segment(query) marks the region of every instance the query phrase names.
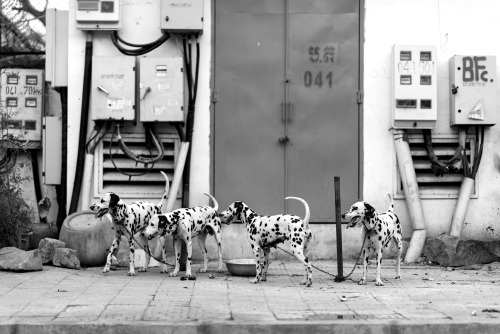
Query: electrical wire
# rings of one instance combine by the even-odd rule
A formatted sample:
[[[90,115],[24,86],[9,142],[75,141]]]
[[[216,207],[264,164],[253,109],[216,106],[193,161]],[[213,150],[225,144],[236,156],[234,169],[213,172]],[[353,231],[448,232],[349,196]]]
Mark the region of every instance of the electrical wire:
[[[153,169],[155,164],[153,163],[145,172],[139,173],[134,173],[126,172],[118,167],[114,160],[112,152],[113,148],[113,142],[116,135],[119,131],[118,129],[120,125],[117,124],[115,127],[115,132],[114,130],[111,139],[109,143],[109,153],[110,159],[115,169],[122,174],[129,176],[129,177],[140,176],[150,173]],[[137,162],[136,165],[137,167]]]
[[[158,156],[151,158],[147,158],[142,155],[137,155],[131,150],[128,147],[123,140],[121,136],[120,129],[121,125],[117,124],[115,128],[117,135],[117,140],[120,147],[123,152],[130,158],[140,163],[147,164],[155,163],[162,160],[164,155],[164,148],[154,127],[155,126],[146,126],[146,131],[148,131],[155,146],[158,152]]]
[[[117,30],[110,33],[111,40],[117,49],[123,54],[130,56],[137,56],[146,54],[157,48],[165,42],[170,38],[170,34],[168,32],[164,32],[162,36],[156,40],[152,42],[144,44],[137,44],[128,42],[124,40],[119,36]],[[129,47],[133,47],[134,49],[127,48],[119,44],[121,43]]]

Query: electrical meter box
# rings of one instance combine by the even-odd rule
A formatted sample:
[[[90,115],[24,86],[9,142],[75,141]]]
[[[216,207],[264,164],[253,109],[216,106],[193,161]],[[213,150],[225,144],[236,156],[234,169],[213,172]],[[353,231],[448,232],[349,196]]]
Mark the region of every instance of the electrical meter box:
[[[75,8],[76,12],[75,16],[76,22],[76,28],[82,30],[116,30],[120,29],[120,0],[76,0]]]
[[[178,33],[186,32],[197,33],[202,32],[203,28],[203,0],[161,0],[161,11],[160,29]]]
[[[424,45],[394,45],[392,57],[392,71],[393,75],[392,90],[392,126],[396,129],[431,129],[435,127],[437,122],[437,50],[436,46]]]
[[[140,58],[140,122],[167,122],[184,121],[184,85],[183,58],[178,57],[172,58]]]
[[[135,121],[134,99],[135,85],[135,57],[94,56],[92,63],[91,103],[91,110],[92,120],[112,120]]]
[[[0,110],[2,121],[6,120],[8,128],[2,130],[12,134],[20,140],[41,141],[42,127],[42,119],[44,88],[44,70],[34,69],[8,68],[2,68],[0,71],[0,85],[1,89],[0,96]]]
[[[449,59],[450,71],[450,121],[452,126],[469,125],[483,125],[490,126],[496,124],[496,56],[464,56],[456,55]]]

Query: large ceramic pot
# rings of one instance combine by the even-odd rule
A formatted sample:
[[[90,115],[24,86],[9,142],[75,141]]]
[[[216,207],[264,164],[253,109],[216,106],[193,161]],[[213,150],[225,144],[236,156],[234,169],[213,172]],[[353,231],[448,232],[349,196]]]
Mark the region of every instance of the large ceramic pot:
[[[111,246],[114,235],[112,228],[112,224],[107,214],[100,219],[94,217],[95,213],[91,211],[82,211],[68,216],[63,223],[61,229],[59,236],[59,240],[64,241],[67,247],[76,250],[80,261],[81,266],[86,267],[104,265],[106,261],[107,251]]]

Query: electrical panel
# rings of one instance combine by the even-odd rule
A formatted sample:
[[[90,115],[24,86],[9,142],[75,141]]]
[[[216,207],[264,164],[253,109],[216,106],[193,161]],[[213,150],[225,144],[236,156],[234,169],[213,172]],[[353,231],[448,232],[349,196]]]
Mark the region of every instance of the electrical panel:
[[[200,33],[203,29],[203,0],[161,0],[161,13],[160,28],[163,30],[180,33]]]
[[[42,180],[45,185],[61,185],[62,152],[62,121],[60,117],[54,116],[43,117],[43,159]]]
[[[437,122],[437,47],[428,45],[393,45],[392,70],[393,75],[391,107],[392,109],[392,127],[398,129],[431,129],[435,127]]]
[[[183,58],[178,57],[172,58],[140,58],[140,122],[167,122],[184,121],[184,85]]]
[[[450,71],[450,121],[452,126],[469,125],[483,125],[490,126],[496,124],[496,70],[496,56],[470,56],[456,55],[449,59]]]
[[[35,69],[5,68],[0,70],[0,85],[1,89],[0,98],[0,112],[2,116],[2,123],[5,119],[9,127],[7,131],[20,140],[41,141],[41,127],[43,106],[44,88],[44,74],[43,70]]]
[[[116,120],[131,121],[135,120],[134,98],[135,86],[135,61],[134,57],[104,56],[94,56],[92,63],[91,103],[91,112],[92,120]]]
[[[120,0],[76,0],[76,12],[75,16],[76,22],[76,28],[82,30],[118,30],[120,27]]]

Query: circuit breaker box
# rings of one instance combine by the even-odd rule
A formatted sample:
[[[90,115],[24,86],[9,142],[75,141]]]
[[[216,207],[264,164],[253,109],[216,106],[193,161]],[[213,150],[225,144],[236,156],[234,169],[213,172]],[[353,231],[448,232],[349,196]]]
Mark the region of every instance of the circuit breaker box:
[[[91,100],[91,110],[92,120],[116,120],[131,121],[135,120],[134,98],[135,84],[135,61],[134,57],[97,56],[93,56],[92,69]]]
[[[392,104],[392,127],[398,129],[431,129],[435,127],[437,122],[437,50],[436,46],[426,45],[394,45],[392,57],[392,72],[393,74],[391,106]]]
[[[116,30],[120,29],[120,0],[76,0],[75,9],[76,28],[82,30]]]
[[[163,30],[180,33],[185,32],[189,32],[193,33],[198,32],[202,32],[203,28],[203,0],[161,0],[161,13],[160,28]]]
[[[0,85],[1,89],[0,96],[0,111],[3,119],[7,121],[8,127],[7,131],[20,140],[41,141],[42,118],[44,89],[44,74],[43,70],[36,69],[4,68],[0,70]]]
[[[490,126],[496,124],[496,106],[497,102],[496,93],[496,56],[473,56],[455,55],[449,59],[450,73],[450,121],[452,126],[469,125],[483,125]]]
[[[175,57],[171,58],[140,58],[140,122],[167,122],[184,121],[184,84],[183,61],[182,57]]]

